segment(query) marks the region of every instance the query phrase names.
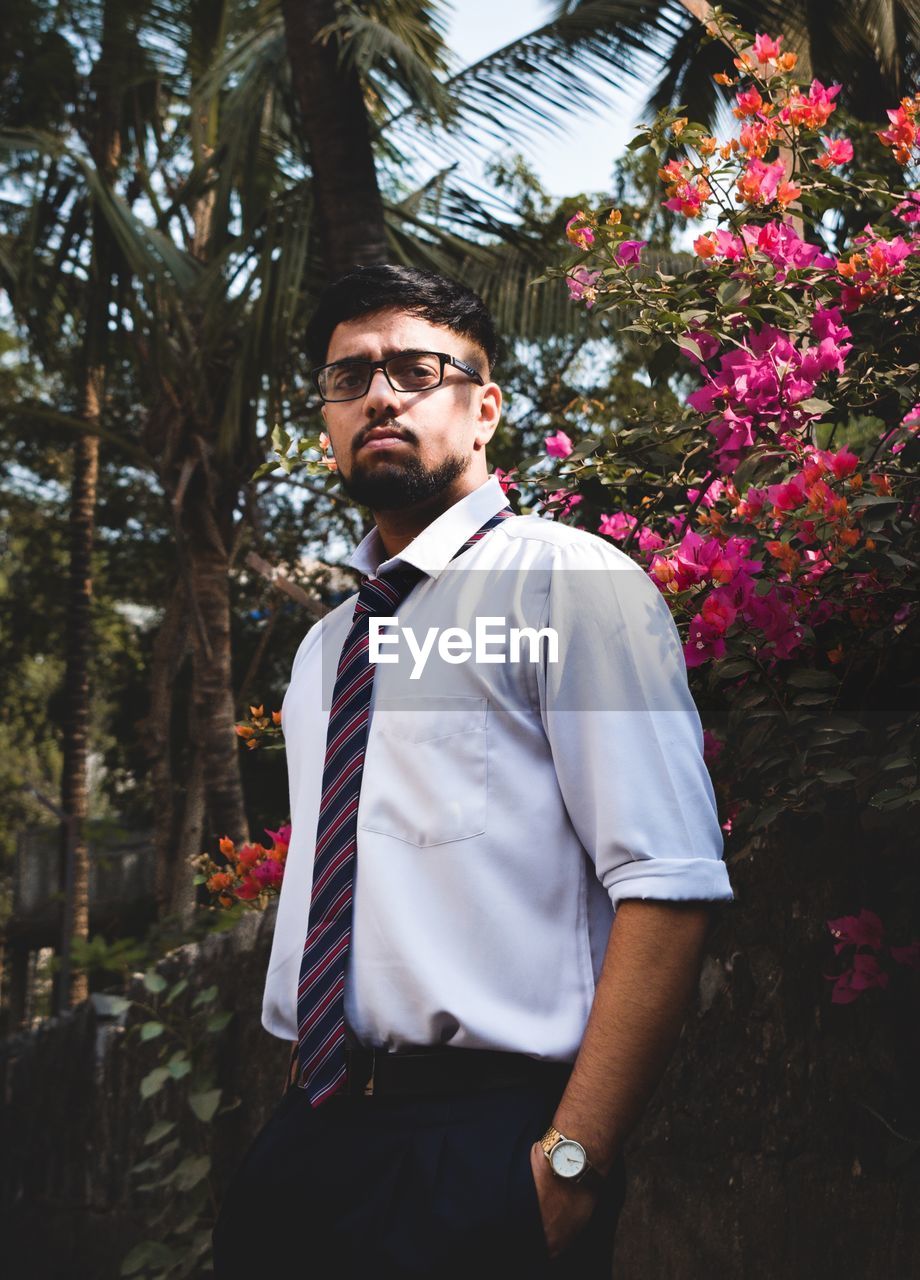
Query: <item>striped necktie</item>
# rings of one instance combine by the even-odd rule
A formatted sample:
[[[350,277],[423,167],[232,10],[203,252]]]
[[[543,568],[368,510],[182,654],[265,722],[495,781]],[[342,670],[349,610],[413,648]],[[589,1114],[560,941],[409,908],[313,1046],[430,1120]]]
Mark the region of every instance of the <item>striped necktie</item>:
[[[411,565],[402,563],[379,576],[366,579],[360,589],[351,627],[340,654],[330,710],[315,849],[308,931],[301,964],[297,1001],[298,1039],[298,1085],[306,1090],[314,1108],[340,1089],[346,1077],[344,1006],[346,963],[350,943],[357,836],[357,817],[375,668],[369,661],[369,619],[373,616],[391,616],[425,573]],[[455,554],[456,558],[513,512],[507,507],[488,520]]]

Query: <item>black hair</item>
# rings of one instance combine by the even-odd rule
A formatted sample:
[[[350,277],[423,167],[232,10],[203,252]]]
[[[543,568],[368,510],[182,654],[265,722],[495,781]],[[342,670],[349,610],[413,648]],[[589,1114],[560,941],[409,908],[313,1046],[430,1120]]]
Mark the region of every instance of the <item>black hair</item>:
[[[482,299],[469,288],[433,272],[396,265],[374,265],[355,268],[325,288],[306,329],[306,345],[313,365],[325,363],[332,334],[337,324],[385,310],[402,311],[447,328],[477,345],[485,354],[490,373],[499,354],[499,342],[494,323]]]

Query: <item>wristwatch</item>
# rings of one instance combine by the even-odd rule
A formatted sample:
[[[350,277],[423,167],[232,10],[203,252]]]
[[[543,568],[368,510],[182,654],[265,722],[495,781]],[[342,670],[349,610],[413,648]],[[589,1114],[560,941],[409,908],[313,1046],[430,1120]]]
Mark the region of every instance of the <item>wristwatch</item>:
[[[583,1182],[587,1185],[600,1186],[603,1182],[603,1176],[589,1162],[584,1147],[576,1140],[566,1137],[551,1125],[540,1140],[540,1144],[554,1174],[561,1179],[574,1184]]]

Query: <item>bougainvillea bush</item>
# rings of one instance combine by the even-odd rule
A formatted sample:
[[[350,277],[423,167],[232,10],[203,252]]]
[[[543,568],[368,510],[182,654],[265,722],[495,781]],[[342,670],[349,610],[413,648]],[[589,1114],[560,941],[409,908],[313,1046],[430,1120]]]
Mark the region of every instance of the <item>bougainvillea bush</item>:
[[[579,524],[581,495],[608,495],[597,529],[642,563],[673,608],[695,690],[707,708],[706,754],[719,791],[726,831],[735,847],[784,813],[817,814],[843,788],[874,812],[877,829],[910,829],[919,799],[917,698],[920,412],[920,191],[914,190],[920,154],[920,97],[892,105],[875,136],[876,165],[855,169],[853,140],[834,125],[840,85],[800,84],[781,37],[749,36],[719,16],[710,34],[732,45],[737,77],[716,77],[733,88],[736,129],[725,139],[672,111],[662,113],[631,145],[657,152],[664,205],[686,219],[687,267],[663,270],[617,209],[579,210],[566,231],[579,255],[564,271],[573,305],[622,317],[621,331],[646,346],[650,374],[682,389],[683,411],[676,420],[636,419],[605,439],[547,438],[566,517]],[[851,967],[835,978],[834,999],[844,1001],[888,979],[852,929],[842,950]],[[906,939],[886,953],[895,964],[917,966],[918,950]],[[840,231],[863,208],[874,214],[843,244]],[[901,183],[890,182],[891,159],[904,169]]]

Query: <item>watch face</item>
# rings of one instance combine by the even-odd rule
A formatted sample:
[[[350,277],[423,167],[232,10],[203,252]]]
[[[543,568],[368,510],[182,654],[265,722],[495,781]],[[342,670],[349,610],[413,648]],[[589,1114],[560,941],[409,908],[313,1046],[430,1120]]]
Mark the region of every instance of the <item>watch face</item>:
[[[586,1154],[580,1143],[569,1139],[564,1139],[556,1144],[551,1153],[551,1164],[556,1175],[565,1178],[574,1178],[579,1176],[584,1170],[586,1163]]]

